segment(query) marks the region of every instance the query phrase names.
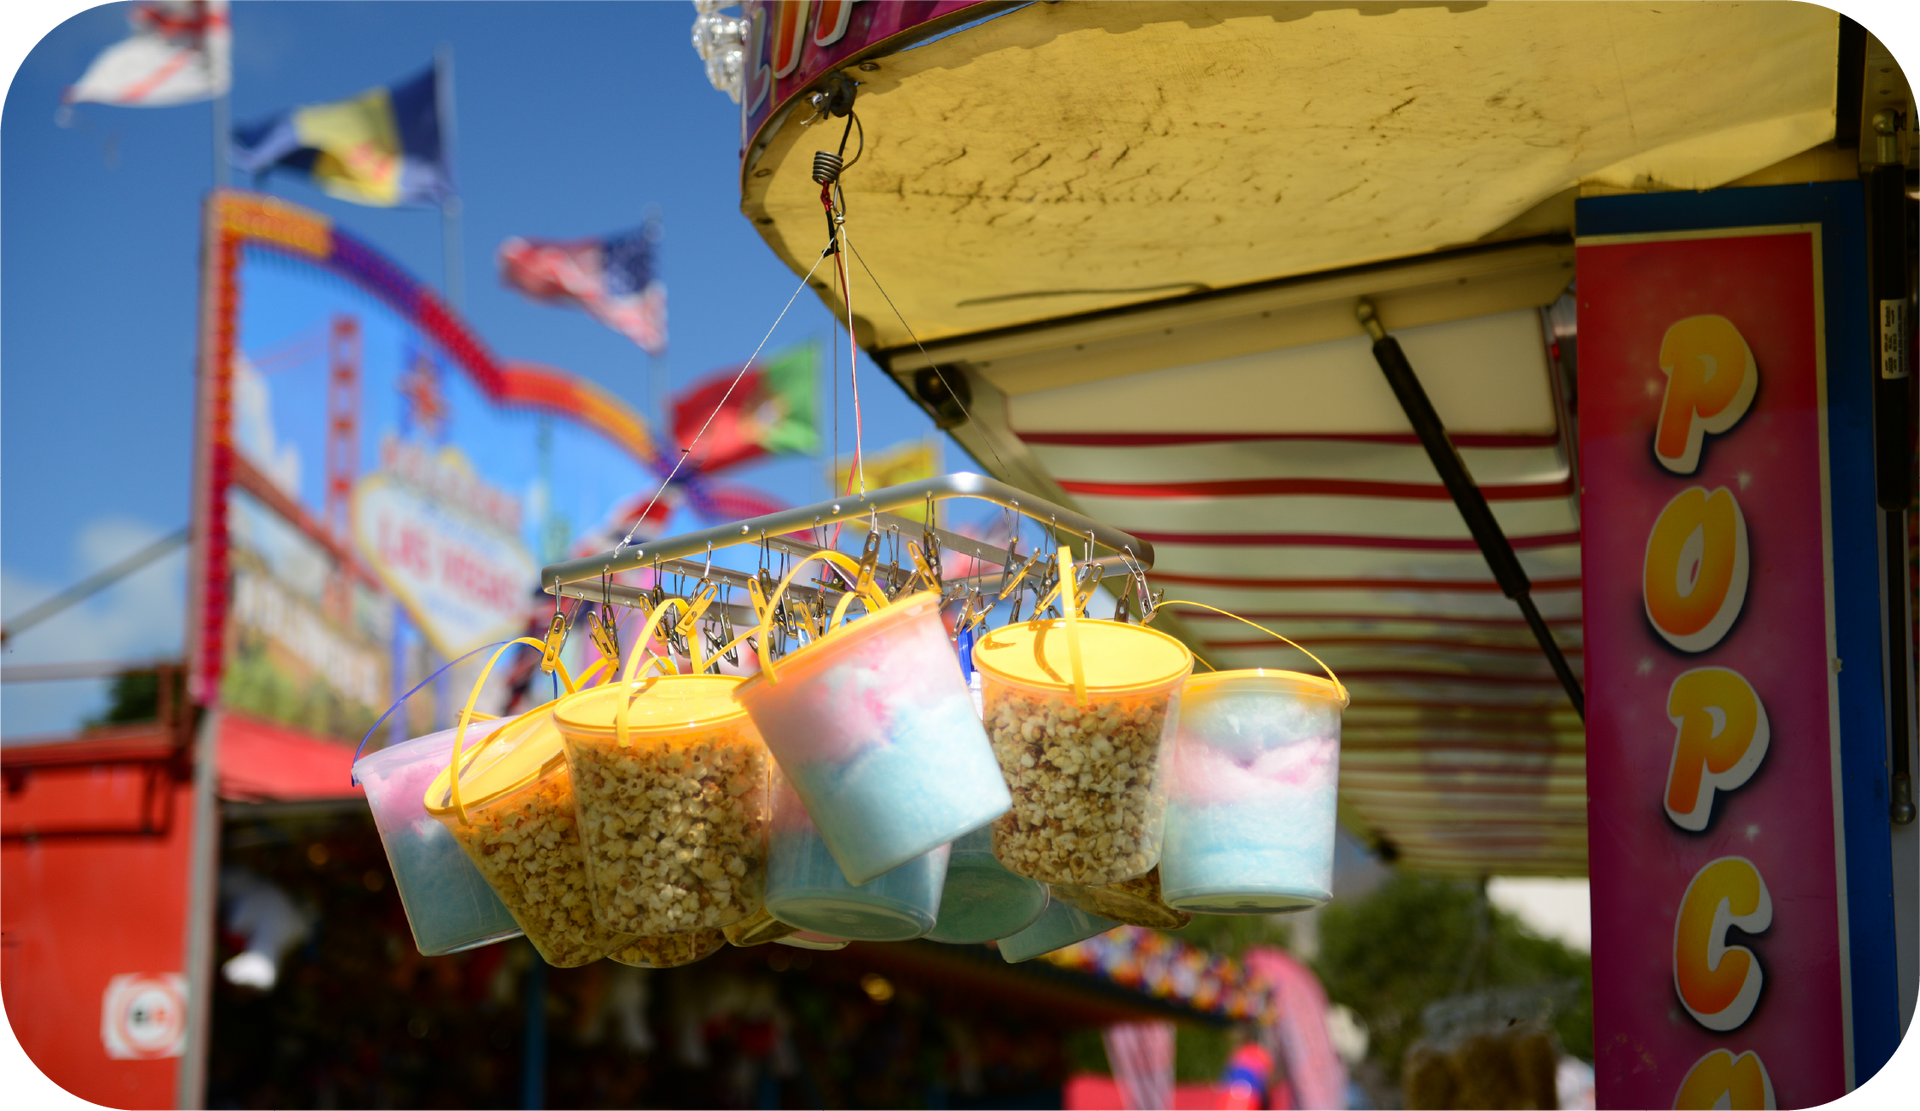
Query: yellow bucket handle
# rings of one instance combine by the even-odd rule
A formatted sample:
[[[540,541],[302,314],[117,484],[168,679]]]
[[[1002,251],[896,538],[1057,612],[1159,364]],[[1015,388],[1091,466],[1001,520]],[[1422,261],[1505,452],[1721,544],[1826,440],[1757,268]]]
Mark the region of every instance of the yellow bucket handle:
[[[489,660],[473,686],[460,717],[452,750],[449,775],[451,801],[463,825],[471,825],[460,792],[460,762],[465,731],[475,719],[475,706],[479,694],[494,667],[502,656],[516,644],[525,644],[545,652],[545,642],[531,637],[520,637],[501,646]],[[564,664],[556,659],[556,667],[562,683],[570,694],[576,690],[575,683]],[[487,740],[499,734],[497,729]]]
[[[1350,694],[1329,666],[1309,650],[1288,638],[1252,621],[1210,605],[1181,599],[1166,599],[1159,603],[1160,606],[1175,605],[1191,606],[1207,610],[1233,619],[1275,637],[1305,654],[1324,670],[1343,700],[1350,704],[1352,700]]]
[[[810,561],[819,560],[832,563],[852,573],[857,584],[860,573],[860,564],[843,553],[828,549],[813,552],[795,563],[782,578],[771,598],[761,599],[757,581],[749,585],[749,593],[760,619],[754,630],[735,639],[734,644],[755,632],[760,635],[759,648],[763,669],[770,683],[778,683],[770,647],[772,623],[780,601],[795,575]],[[875,584],[869,583],[855,591],[848,592],[835,607],[826,631],[830,631],[843,617],[856,593],[862,598],[869,613],[876,613],[892,604]]]
[[[1067,545],[1061,545],[1058,554],[1060,579],[1059,587],[1064,605],[1064,623],[1068,641],[1070,667],[1076,706],[1084,708],[1088,703],[1081,648],[1077,626],[1080,606],[1077,598],[1071,550]]]
[[[679,605],[684,613],[693,611],[685,598],[673,597],[664,601],[653,610],[633,648],[620,678],[621,685],[627,688],[626,702],[615,714],[616,741],[619,747],[626,748],[629,742],[627,715],[635,696],[631,686],[637,679],[644,678],[647,670],[656,665],[674,669],[671,673],[678,674],[677,666],[670,657],[661,657],[645,650],[673,605]],[[695,675],[700,669],[700,656],[696,640],[689,635],[688,644]],[[640,661],[644,654],[645,662]]]

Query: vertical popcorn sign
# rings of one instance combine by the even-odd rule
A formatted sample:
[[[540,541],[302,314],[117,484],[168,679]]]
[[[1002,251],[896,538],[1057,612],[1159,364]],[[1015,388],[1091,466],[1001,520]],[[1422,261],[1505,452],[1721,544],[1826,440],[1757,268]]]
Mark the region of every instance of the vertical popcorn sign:
[[[1577,266],[1581,453],[1596,1070],[1602,1107],[1806,1107],[1836,1099],[1851,1087],[1844,840],[1840,830],[1839,712],[1826,432],[1826,374],[1819,224],[1581,238]]]

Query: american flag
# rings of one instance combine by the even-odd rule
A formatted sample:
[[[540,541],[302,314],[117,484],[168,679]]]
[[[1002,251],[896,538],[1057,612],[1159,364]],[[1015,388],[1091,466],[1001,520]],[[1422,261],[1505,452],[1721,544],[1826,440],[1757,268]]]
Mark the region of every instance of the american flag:
[[[503,283],[535,300],[548,303],[575,304],[654,355],[663,354],[667,345],[666,288],[656,274],[655,248],[659,237],[658,225],[651,222],[639,228],[606,236],[572,240],[554,240],[514,237],[503,242],[497,255]]]
[[[64,91],[63,101],[68,104],[87,102],[124,106],[157,107],[177,105],[226,95],[230,84],[230,34],[226,0],[159,0],[131,5],[127,13],[131,35],[100,53],[78,81]]]

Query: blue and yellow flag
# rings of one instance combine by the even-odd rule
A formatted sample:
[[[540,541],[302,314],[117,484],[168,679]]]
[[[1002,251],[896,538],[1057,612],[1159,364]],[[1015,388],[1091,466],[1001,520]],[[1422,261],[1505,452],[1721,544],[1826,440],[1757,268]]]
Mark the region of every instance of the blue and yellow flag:
[[[441,134],[435,69],[431,68],[406,82],[371,89],[350,100],[300,107],[234,130],[231,161],[239,170],[258,176],[278,168],[307,175],[316,187],[343,200],[372,206],[435,205],[454,192]]]

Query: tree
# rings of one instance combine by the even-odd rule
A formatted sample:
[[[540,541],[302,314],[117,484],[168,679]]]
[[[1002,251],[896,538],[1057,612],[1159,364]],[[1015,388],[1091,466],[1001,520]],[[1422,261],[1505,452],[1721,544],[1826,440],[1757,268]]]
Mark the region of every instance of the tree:
[[[1579,984],[1577,1000],[1555,1013],[1554,1027],[1567,1053],[1592,1060],[1591,958],[1531,932],[1513,916],[1487,903],[1484,884],[1400,872],[1363,899],[1332,902],[1321,915],[1319,957],[1312,963],[1333,1001],[1347,1005],[1366,1022],[1370,1036],[1369,1056],[1391,1084],[1398,1085],[1405,1052],[1422,1034],[1422,1013],[1429,1004],[1459,994],[1491,988],[1547,986],[1575,979]]]

